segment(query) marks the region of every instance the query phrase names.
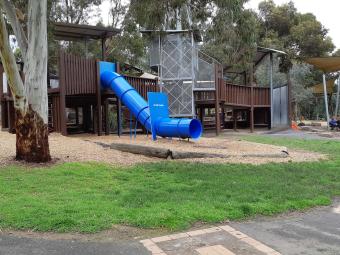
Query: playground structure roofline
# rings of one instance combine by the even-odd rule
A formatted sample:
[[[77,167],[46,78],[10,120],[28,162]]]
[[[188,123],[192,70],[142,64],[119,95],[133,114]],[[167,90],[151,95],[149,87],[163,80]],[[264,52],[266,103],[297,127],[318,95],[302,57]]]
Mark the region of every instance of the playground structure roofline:
[[[54,28],[54,36],[55,36],[57,40],[73,41],[77,40],[92,39],[104,39],[109,38],[115,35],[120,33],[121,31],[120,29],[100,26],[93,26],[89,25],[64,23],[60,22],[55,22],[54,24],[53,22]]]

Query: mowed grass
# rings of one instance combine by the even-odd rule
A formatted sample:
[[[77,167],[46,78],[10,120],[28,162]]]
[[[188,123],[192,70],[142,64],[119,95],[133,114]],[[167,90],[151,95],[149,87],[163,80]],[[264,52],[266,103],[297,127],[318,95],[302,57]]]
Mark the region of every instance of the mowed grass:
[[[331,160],[307,163],[267,164],[258,166],[239,164],[210,164],[175,162],[167,162],[139,165],[129,168],[119,168],[101,164],[87,163],[69,163],[46,168],[27,169],[13,166],[0,168],[0,228],[13,229],[31,229],[37,231],[75,232],[85,232],[89,233],[111,228],[113,224],[124,224],[147,228],[165,228],[176,230],[187,228],[196,221],[213,222],[241,219],[256,215],[269,215],[321,205],[329,205],[333,196],[340,196],[340,160],[337,154],[340,150],[340,142],[311,141],[280,139],[250,136],[244,139],[262,142],[274,143],[291,147],[306,148],[331,154]]]

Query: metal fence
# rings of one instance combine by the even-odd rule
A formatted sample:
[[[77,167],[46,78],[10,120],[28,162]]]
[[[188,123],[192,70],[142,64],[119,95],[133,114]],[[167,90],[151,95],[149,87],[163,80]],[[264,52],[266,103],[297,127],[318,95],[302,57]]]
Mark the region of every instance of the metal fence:
[[[284,86],[278,87],[273,89],[273,121],[272,126],[273,128],[284,127],[289,125],[288,108],[288,86],[286,85]]]
[[[157,46],[157,40],[154,41],[152,46],[151,59],[152,64],[154,67],[158,56],[160,56],[159,65],[161,91],[167,94],[169,99],[169,108],[171,116],[175,116],[179,117],[184,116],[195,116],[194,99],[194,91],[202,91],[215,90],[216,85],[215,72],[215,66],[216,62],[214,59],[200,51],[197,46],[192,33],[188,31],[181,33],[171,33],[161,36],[158,47]]]

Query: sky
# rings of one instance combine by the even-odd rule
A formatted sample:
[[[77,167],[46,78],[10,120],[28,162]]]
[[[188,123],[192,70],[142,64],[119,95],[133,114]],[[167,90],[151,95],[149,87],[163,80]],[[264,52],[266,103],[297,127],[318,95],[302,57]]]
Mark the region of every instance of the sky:
[[[295,6],[299,12],[305,13],[310,12],[314,14],[317,18],[329,31],[329,35],[332,37],[333,41],[337,48],[340,48],[340,19],[337,18],[340,16],[340,0],[293,0]],[[110,5],[108,0],[104,0],[104,1],[101,7],[103,22],[106,23],[108,22],[108,12]],[[247,3],[246,7],[251,8],[256,10],[259,3],[263,0],[251,0]],[[274,0],[275,3],[280,5],[289,2],[289,0]]]

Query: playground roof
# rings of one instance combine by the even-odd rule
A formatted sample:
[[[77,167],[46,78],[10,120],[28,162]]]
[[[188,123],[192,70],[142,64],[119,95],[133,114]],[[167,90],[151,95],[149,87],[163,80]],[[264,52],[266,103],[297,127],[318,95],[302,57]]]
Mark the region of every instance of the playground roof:
[[[254,59],[255,66],[256,66],[261,63],[264,58],[269,54],[271,53],[274,54],[274,53],[286,55],[286,53],[282,51],[274,49],[261,47],[257,47],[257,50],[256,55]]]
[[[84,25],[65,23],[61,23],[57,22],[55,23],[54,24],[54,34],[57,40],[62,40],[71,41],[75,40],[94,39],[103,39],[111,37],[119,33],[120,29],[97,26]]]
[[[327,94],[330,94],[335,93],[335,87],[334,85],[336,78],[332,79],[331,79],[326,82]],[[324,92],[324,90],[323,83],[320,83],[312,87],[312,92],[315,94],[323,94]]]
[[[309,58],[305,60],[308,63],[312,65],[316,68],[321,70],[326,73],[335,72],[340,71],[340,57],[319,57],[317,58]]]

